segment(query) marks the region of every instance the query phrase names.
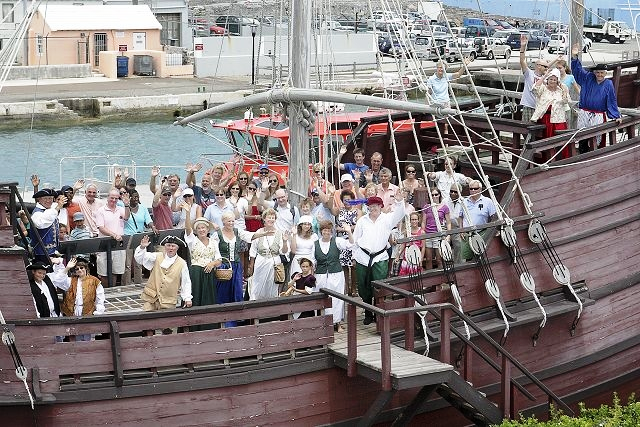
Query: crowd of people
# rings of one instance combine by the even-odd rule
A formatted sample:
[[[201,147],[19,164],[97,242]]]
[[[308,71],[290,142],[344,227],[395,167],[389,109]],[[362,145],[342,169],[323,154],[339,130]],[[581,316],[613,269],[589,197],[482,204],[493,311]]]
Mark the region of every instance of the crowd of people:
[[[561,54],[549,62],[541,57],[535,60],[533,69],[529,68],[526,56],[528,36],[522,33],[520,40],[519,60],[524,79],[524,87],[520,102],[522,122],[534,122],[546,125],[542,137],[547,138],[571,128],[580,129],[610,121],[622,122],[621,115],[617,103],[616,93],[612,81],[606,78],[607,68],[606,64],[597,64],[589,70],[584,69],[578,56],[580,49],[579,43],[572,46],[570,66]],[[445,73],[445,64],[441,61],[437,63],[435,72],[427,81],[427,88],[432,106],[450,108],[451,104],[449,82],[462,76],[465,67],[471,60],[465,57],[465,63],[454,73]],[[589,152],[589,140],[581,140],[577,149],[581,153]],[[570,148],[565,146],[560,149],[558,158],[562,159],[570,157]],[[597,137],[594,144],[599,148],[603,147],[602,137]],[[572,109],[572,101],[577,101],[576,107]]]
[[[364,152],[357,147],[352,154],[356,163],[341,163],[341,157],[348,151],[344,146],[335,164],[339,171],[340,181],[334,185],[325,176],[325,164],[314,164],[307,197],[297,205],[290,203],[286,178],[263,164],[247,174],[238,158],[231,169],[221,164],[203,172],[198,184],[196,175],[202,170],[202,164],[187,164],[184,184],[176,173],[160,178],[160,168],[152,167],[149,186],[154,198],[150,207],[141,204],[136,180],[119,171],[105,200],[98,197],[97,186],[79,181],[60,190],[38,189],[38,178],[33,178],[36,206],[32,214],[32,227],[25,216],[19,217],[34,253],[31,266],[34,303],[40,316],[68,315],[85,316],[104,312],[104,288],[112,284],[142,283],[148,273],[141,297],[145,311],[255,300],[315,292],[325,288],[352,296],[360,296],[365,303],[374,304],[371,282],[400,272],[391,268],[393,263],[401,267],[401,274],[442,267],[439,238],[396,244],[398,238],[451,229],[467,222],[459,203],[467,203],[475,225],[490,221],[496,209],[489,198],[476,202],[481,184],[457,172],[455,159],[447,158],[443,172],[427,173],[425,179],[417,178],[417,165],[407,164],[404,169],[405,179],[394,185],[392,171],[382,165],[382,153],[372,153],[369,165],[365,164]],[[65,266],[58,252],[60,241],[86,239],[108,236],[117,242],[107,261],[108,253],[76,254]],[[137,247],[119,247],[125,236],[183,228],[185,234],[167,236],[154,248],[147,233]],[[333,297],[331,313],[337,331],[342,331],[343,301]],[[432,183],[429,202],[419,207],[415,195],[421,188],[427,191],[426,183]],[[459,236],[449,236],[458,262],[464,260]],[[64,307],[57,307],[56,288],[66,293]],[[466,201],[460,197],[462,186],[470,187],[471,195]],[[364,324],[375,321],[373,312],[365,311]]]

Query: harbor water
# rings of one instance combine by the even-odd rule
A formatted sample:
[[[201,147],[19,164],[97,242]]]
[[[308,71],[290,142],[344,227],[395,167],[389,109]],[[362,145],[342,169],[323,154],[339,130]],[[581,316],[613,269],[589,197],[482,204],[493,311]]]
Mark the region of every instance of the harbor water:
[[[106,165],[115,163],[129,168],[129,173],[143,183],[148,183],[151,165],[161,165],[161,174],[178,173],[181,178],[185,176],[184,166],[188,163],[202,162],[205,167],[215,162],[227,160],[232,152],[219,140],[224,138],[224,132],[213,128],[203,121],[201,125],[207,129],[207,135],[187,127],[174,126],[171,121],[125,122],[119,121],[81,124],[74,126],[30,129],[4,130],[0,133],[0,143],[3,148],[3,166],[0,170],[0,182],[17,182],[20,187],[27,190],[31,189],[30,175],[36,174],[40,177],[41,187],[50,186],[57,188],[66,184],[72,185],[75,180],[84,177],[94,177],[101,180],[108,179]],[[230,115],[224,119],[240,117],[239,113]]]

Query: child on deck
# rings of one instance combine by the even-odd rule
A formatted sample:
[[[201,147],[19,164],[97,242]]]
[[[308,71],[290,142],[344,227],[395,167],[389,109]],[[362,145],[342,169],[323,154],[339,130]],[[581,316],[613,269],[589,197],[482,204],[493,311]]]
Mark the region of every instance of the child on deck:
[[[313,273],[313,262],[307,258],[300,258],[298,261],[301,271],[293,274],[291,279],[288,283],[288,289],[280,294],[280,296],[289,296],[295,293],[306,295],[310,294],[314,291],[316,284],[316,279]],[[294,313],[294,318],[299,318],[312,317],[315,315],[314,311],[307,311],[300,313]]]

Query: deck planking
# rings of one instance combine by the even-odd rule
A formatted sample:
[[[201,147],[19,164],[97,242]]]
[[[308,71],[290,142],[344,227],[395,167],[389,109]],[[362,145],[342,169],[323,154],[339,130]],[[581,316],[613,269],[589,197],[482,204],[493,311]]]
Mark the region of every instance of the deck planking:
[[[392,343],[391,348],[391,377],[397,380],[408,379],[453,371],[453,366],[402,348]],[[361,313],[357,322],[357,354],[356,363],[360,366],[382,373],[381,338],[377,333],[375,323],[365,326],[361,324],[363,317]],[[334,334],[334,342],[328,345],[329,350],[337,357],[347,361],[348,355],[348,345],[347,338],[348,334],[346,332]],[[347,324],[347,328],[353,326]]]

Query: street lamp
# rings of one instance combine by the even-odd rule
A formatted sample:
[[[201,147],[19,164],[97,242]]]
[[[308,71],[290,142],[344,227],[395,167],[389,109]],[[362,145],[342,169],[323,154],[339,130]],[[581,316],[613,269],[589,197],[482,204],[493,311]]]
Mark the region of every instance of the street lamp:
[[[255,85],[255,38],[256,34],[257,24],[253,23],[249,25],[251,29],[252,41],[252,50],[251,81],[251,86]]]

